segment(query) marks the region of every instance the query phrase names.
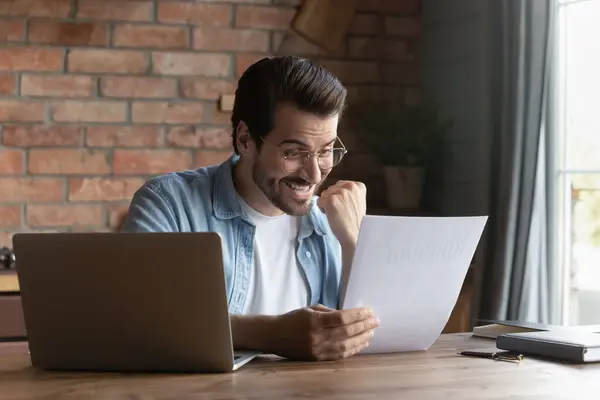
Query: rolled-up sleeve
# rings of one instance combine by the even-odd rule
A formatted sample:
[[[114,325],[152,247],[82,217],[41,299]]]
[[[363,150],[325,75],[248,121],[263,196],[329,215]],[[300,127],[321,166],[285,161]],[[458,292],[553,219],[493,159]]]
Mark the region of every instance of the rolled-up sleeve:
[[[150,183],[147,183],[137,191],[133,197],[126,217],[120,230],[123,232],[178,232],[179,230],[175,213],[163,194],[160,188]]]

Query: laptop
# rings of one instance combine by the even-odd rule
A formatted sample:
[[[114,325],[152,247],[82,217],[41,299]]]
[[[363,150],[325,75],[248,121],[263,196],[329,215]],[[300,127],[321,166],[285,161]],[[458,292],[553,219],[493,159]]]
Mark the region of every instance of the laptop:
[[[259,354],[255,352],[234,352],[227,302],[221,240],[217,233],[17,233],[13,239],[26,330],[32,366],[47,370],[62,370],[162,372],[234,372]]]

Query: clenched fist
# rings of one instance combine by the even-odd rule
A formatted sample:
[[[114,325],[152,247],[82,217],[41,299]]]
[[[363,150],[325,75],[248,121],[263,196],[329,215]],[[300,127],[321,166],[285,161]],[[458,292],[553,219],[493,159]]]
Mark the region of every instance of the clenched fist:
[[[346,181],[338,181],[338,182],[324,190],[318,199],[317,203],[320,208],[327,216],[331,228],[333,232],[342,245],[348,245],[355,246],[357,241],[361,222],[366,212],[366,187],[362,182]]]
[[[338,311],[319,305],[295,310],[277,317],[272,330],[272,345],[275,353],[281,356],[297,360],[310,360],[317,361],[336,360],[346,358],[358,353],[369,345],[369,341],[373,336],[375,328],[379,326],[379,321],[373,315],[371,310],[366,308],[351,309]]]

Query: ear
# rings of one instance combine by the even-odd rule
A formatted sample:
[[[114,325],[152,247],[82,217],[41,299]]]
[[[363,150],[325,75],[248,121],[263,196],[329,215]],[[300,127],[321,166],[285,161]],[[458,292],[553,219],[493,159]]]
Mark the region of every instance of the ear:
[[[255,146],[251,136],[250,135],[249,130],[247,126],[244,121],[240,121],[237,127],[236,137],[236,141],[237,147],[241,155],[248,155],[254,152]]]

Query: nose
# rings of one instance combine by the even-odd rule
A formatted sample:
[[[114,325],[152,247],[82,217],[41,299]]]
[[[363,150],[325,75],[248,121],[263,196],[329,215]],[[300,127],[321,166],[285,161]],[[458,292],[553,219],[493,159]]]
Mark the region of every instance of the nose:
[[[321,181],[322,177],[321,170],[319,166],[317,157],[310,157],[306,161],[302,169],[302,178],[306,180],[312,184],[317,184]]]

